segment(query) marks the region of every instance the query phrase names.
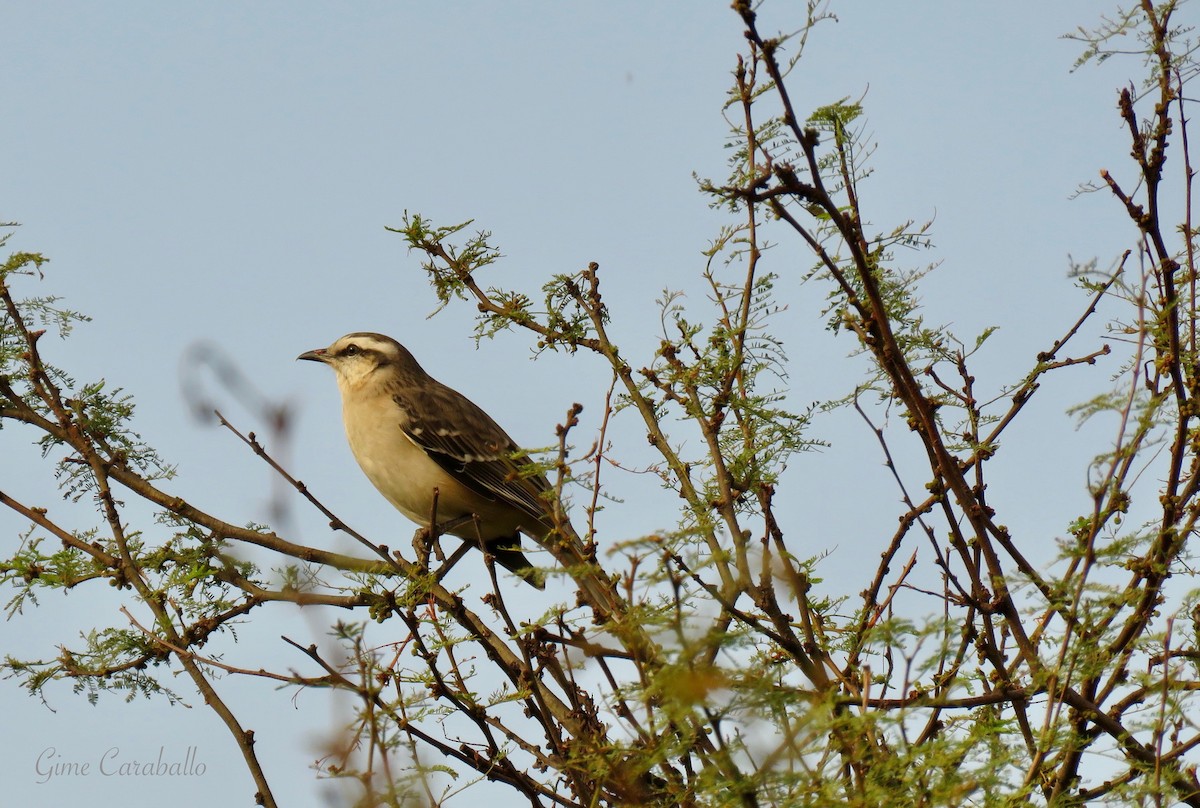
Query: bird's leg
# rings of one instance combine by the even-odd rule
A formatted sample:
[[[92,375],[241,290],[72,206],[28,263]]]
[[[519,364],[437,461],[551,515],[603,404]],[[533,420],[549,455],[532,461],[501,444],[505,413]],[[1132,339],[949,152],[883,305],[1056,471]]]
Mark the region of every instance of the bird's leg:
[[[437,514],[439,495],[439,488],[433,488],[429,518],[426,526],[418,529],[413,538],[413,544],[420,568],[428,571],[431,551],[441,565],[434,577],[440,582],[444,577],[473,545],[468,541],[464,541],[447,560],[439,541],[440,537],[470,522],[475,522],[478,528],[478,516],[469,514],[438,523]],[[478,538],[478,545],[486,552],[482,538]]]
[[[430,549],[435,540],[432,533],[426,528],[419,528],[415,533],[412,542],[414,550],[416,554],[416,562],[418,567],[423,570],[427,570],[429,566]],[[437,554],[440,560],[442,554],[439,546]]]
[[[439,563],[444,563],[446,559],[438,538],[477,518],[473,515],[460,516],[438,524],[438,510],[439,490],[436,486],[433,490],[429,518],[425,526],[419,529],[414,536],[413,543],[419,566],[424,570],[429,570],[429,559],[431,554],[435,556]]]
[[[413,545],[419,568],[428,571],[431,548],[435,551],[439,561],[444,561],[440,546],[437,542],[438,535],[437,528],[437,510],[439,495],[439,490],[435,487],[432,492],[432,496],[429,519],[426,527],[421,528],[414,534]]]
[[[450,556],[434,575],[439,584],[441,581],[466,553],[474,547],[468,542],[463,542]]]
[[[468,514],[463,516],[457,517],[436,525],[435,529],[438,535],[449,533],[465,524],[475,522],[478,518],[473,514]]]

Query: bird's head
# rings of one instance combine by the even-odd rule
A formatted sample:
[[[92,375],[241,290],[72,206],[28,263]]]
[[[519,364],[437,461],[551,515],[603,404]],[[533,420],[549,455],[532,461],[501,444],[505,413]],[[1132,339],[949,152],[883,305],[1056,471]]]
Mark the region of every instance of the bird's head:
[[[328,347],[305,352],[298,356],[298,360],[318,361],[327,364],[335,371],[339,385],[344,391],[357,389],[367,384],[384,382],[400,377],[425,374],[408,350],[391,338],[380,334],[367,332],[355,332],[339,338]]]

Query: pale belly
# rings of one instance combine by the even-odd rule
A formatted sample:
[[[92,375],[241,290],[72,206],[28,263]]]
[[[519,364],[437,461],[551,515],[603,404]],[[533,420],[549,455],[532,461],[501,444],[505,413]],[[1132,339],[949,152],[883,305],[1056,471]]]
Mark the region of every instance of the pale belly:
[[[436,522],[441,523],[473,514],[480,516],[478,528],[474,521],[451,530],[452,534],[467,538],[511,536],[518,530],[520,518],[514,509],[483,497],[457,482],[407,437],[395,421],[356,419],[346,417],[345,424],[348,441],[355,458],[370,481],[390,503],[417,525],[427,526],[434,515],[434,494],[436,490]]]

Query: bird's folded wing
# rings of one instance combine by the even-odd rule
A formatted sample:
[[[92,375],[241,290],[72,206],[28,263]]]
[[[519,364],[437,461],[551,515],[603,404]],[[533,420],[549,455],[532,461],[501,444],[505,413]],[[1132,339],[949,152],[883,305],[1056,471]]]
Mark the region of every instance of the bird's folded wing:
[[[545,496],[551,487],[542,473],[532,472],[527,466],[529,461],[503,429],[480,408],[457,392],[439,384],[418,389],[409,388],[394,397],[396,402],[409,415],[402,427],[406,434],[449,474],[475,492],[491,500],[506,502],[542,522],[547,522],[550,516],[549,504]]]

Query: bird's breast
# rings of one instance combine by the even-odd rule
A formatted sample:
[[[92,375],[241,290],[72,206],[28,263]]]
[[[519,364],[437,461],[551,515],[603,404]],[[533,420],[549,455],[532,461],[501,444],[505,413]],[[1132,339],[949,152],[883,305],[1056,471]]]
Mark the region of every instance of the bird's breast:
[[[407,415],[390,400],[364,403],[343,409],[344,425],[349,445],[358,463],[370,481],[390,503],[416,524],[427,525],[434,514],[434,492],[437,491],[436,520],[442,522],[475,513],[492,527],[484,532],[510,536],[516,527],[506,509],[498,509],[496,503],[479,495],[452,477],[404,432]],[[500,515],[507,516],[503,525],[495,523]]]

